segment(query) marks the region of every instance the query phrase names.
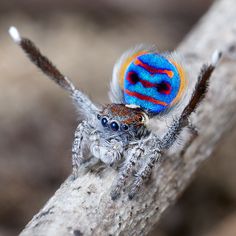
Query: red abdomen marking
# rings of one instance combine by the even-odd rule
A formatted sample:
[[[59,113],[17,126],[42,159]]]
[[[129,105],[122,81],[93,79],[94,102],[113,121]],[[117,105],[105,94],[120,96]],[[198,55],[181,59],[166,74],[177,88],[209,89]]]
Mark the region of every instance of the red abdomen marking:
[[[146,64],[139,59],[137,58],[134,62],[134,64],[143,68],[151,74],[153,75],[156,74],[165,74],[170,78],[172,78],[174,75],[173,71],[165,69],[155,68],[147,64]]]
[[[168,104],[159,100],[153,98],[149,96],[145,95],[135,92],[129,91],[131,90],[126,89],[125,92],[125,93],[129,95],[145,101],[149,101],[150,102],[158,105],[167,106]]]

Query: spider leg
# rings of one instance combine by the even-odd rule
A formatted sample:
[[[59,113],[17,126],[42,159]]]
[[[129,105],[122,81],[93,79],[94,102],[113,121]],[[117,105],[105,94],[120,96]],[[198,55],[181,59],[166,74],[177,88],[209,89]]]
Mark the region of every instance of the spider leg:
[[[159,151],[155,150],[149,157],[148,155],[148,159],[142,167],[137,174],[134,182],[132,185],[129,193],[128,196],[130,200],[134,197],[140,188],[143,184],[143,183],[147,181],[150,176],[152,172],[152,170],[155,165],[160,159],[162,157],[162,153]]]
[[[189,102],[184,109],[180,115],[179,119],[173,121],[170,127],[161,140],[157,139],[154,150],[151,154],[144,166],[139,171],[129,194],[129,199],[132,199],[138,191],[142,185],[150,175],[153,167],[154,167],[155,163],[159,161],[164,152],[168,150],[174,143],[185,126],[186,127],[189,123],[189,119],[190,115],[194,112],[199,104],[204,98],[208,89],[208,86],[210,77],[222,55],[219,51],[213,54],[211,64],[204,64],[201,69],[195,89],[191,98]],[[156,136],[154,134],[153,138]],[[152,146],[150,149],[152,150]]]
[[[114,181],[111,193],[110,195],[111,195],[112,200],[115,200],[120,197],[120,194],[121,190],[125,185],[127,180],[131,174],[132,171],[137,162],[140,158],[144,151],[141,147],[140,149],[140,145],[137,145],[129,151],[125,160],[123,164],[123,166],[119,172],[119,174],[116,180]]]
[[[77,177],[78,169],[81,165],[81,164],[87,160],[87,158],[85,158],[84,153],[88,139],[88,132],[90,128],[87,122],[88,121],[82,121],[78,126],[75,131],[73,144],[72,145],[72,174],[75,179]]]
[[[18,31],[15,27],[10,27],[9,31],[10,35],[15,42],[19,45],[20,45],[23,50],[28,56],[31,61],[44,73],[52,80],[55,82],[64,89],[68,91],[70,94],[75,103],[77,108],[87,115],[87,118],[91,113],[95,113],[98,109],[86,95],[77,89],[75,89],[75,87],[71,81],[59,71],[56,67],[47,57],[43,55],[40,51],[30,39],[21,37]]]

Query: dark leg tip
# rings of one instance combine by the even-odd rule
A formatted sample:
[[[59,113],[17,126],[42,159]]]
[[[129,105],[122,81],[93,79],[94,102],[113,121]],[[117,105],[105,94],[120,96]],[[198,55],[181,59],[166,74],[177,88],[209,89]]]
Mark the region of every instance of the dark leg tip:
[[[113,162],[108,165],[111,167],[115,166],[114,165],[114,162]]]
[[[73,182],[75,180],[78,178],[78,169],[73,167],[71,178]]]
[[[71,178],[70,177],[71,181],[75,181],[77,177],[76,175],[72,173]]]
[[[135,195],[134,193],[129,193],[128,195],[128,199],[130,200],[134,200],[133,199]]]
[[[111,195],[111,198],[114,202],[116,200],[120,197],[120,193],[113,192],[109,195]]]

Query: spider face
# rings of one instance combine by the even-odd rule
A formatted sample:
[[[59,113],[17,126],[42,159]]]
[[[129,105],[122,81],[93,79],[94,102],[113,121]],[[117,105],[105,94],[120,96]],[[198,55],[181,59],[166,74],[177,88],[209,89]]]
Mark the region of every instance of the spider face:
[[[97,118],[99,121],[104,130],[105,130],[112,133],[127,134],[132,136],[133,137],[138,137],[146,132],[147,130],[145,125],[148,119],[148,117],[146,113],[140,108],[132,108],[127,106],[123,104],[109,104],[105,106],[104,105],[102,112],[98,114],[97,113]]]

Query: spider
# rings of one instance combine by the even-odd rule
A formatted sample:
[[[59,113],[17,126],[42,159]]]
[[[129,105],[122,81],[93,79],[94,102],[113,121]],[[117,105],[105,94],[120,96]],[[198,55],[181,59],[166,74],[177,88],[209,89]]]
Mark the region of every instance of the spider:
[[[173,118],[168,128],[160,134],[149,127],[149,123],[153,120],[157,122],[156,117],[160,117],[175,109],[178,104],[179,110],[183,101],[183,94],[187,89],[187,80],[182,66],[175,55],[170,53],[160,54],[153,48],[149,48],[140,46],[123,54],[114,67],[109,95],[112,103],[102,106],[95,105],[87,96],[73,85],[71,81],[58,70],[47,57],[43,55],[30,39],[21,37],[19,33],[15,27],[10,27],[9,32],[14,41],[23,49],[33,63],[38,67],[51,79],[68,92],[71,96],[76,107],[83,116],[84,120],[79,124],[75,131],[74,140],[72,146],[72,162],[73,174],[76,178],[79,167],[92,160],[100,160],[108,166],[117,167],[119,171],[111,190],[111,198],[114,200],[120,196],[121,191],[126,185],[134,170],[137,170],[132,184],[131,184],[128,196],[131,200],[151,174],[153,168],[160,159],[174,144],[185,127],[189,126],[189,120],[190,116],[196,109],[199,104],[204,98],[208,88],[209,79],[216,66],[221,56],[221,52],[215,52],[212,57],[211,63],[203,65],[198,76],[197,82],[187,104],[182,109],[178,117]]]

